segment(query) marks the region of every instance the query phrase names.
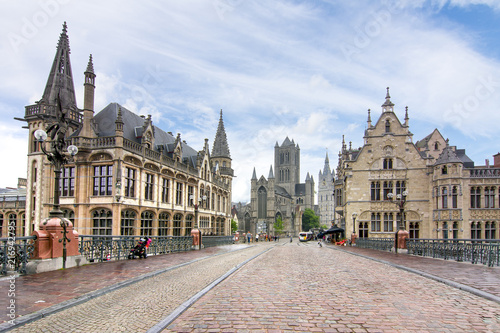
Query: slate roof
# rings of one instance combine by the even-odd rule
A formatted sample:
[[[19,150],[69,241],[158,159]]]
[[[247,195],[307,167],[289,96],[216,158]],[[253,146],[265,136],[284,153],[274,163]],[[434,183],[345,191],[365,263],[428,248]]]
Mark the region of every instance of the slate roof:
[[[115,136],[115,124],[118,114],[118,109],[121,108],[123,124],[123,134],[124,138],[137,143],[141,143],[142,132],[147,120],[123,107],[117,103],[111,103],[94,116],[93,120],[97,127],[99,137],[111,136]],[[154,147],[151,148],[159,153],[159,147],[162,146],[165,148],[164,153],[168,154],[173,152],[175,145],[176,138],[171,134],[153,125],[154,131]],[[187,158],[191,166],[196,167],[197,151],[182,141],[182,155],[183,159]]]

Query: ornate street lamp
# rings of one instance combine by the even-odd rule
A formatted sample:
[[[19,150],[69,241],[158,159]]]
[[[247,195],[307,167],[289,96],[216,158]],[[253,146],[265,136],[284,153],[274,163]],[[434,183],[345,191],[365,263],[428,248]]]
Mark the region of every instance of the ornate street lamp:
[[[408,194],[406,190],[401,193],[401,195],[399,192],[396,196],[396,200],[392,201],[397,205],[398,205],[400,213],[400,222],[399,227],[395,234],[395,251],[397,254],[398,248],[398,235],[400,232],[405,230],[404,212],[404,208]],[[395,195],[391,192],[392,193],[388,193],[387,198],[388,196],[389,200],[393,200],[394,196]]]
[[[60,178],[63,166],[72,160],[78,152],[78,148],[73,145],[68,146],[65,152],[66,142],[66,136],[69,125],[69,121],[66,117],[68,111],[62,109],[60,96],[58,98],[57,117],[55,122],[47,128],[47,132],[41,129],[36,130],[34,134],[35,138],[40,144],[41,150],[47,157],[49,161],[54,167],[54,196],[52,209],[49,213],[49,217],[43,224],[47,224],[50,219],[59,219],[60,225],[63,229],[62,233],[63,237],[58,241],[63,243],[63,269],[66,269],[66,261],[67,251],[66,244],[71,241],[67,236],[67,231],[70,221],[63,217],[63,213],[60,208]],[[46,150],[44,142],[48,139],[49,133],[51,138],[50,143],[50,148]]]
[[[199,244],[195,244],[195,246],[199,249],[201,249],[202,241],[201,237],[202,239],[201,231],[199,228],[198,218],[199,212],[199,204],[202,204],[207,199],[206,195],[201,196],[203,197],[198,198],[198,202],[194,204],[195,219],[193,228],[191,232],[191,235],[195,238],[199,238]],[[191,194],[190,199],[193,204],[194,199],[195,201],[195,196]]]

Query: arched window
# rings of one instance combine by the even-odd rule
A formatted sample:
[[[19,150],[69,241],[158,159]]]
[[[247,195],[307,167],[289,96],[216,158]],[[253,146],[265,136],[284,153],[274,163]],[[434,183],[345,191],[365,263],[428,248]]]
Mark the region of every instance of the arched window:
[[[112,212],[107,209],[99,209],[92,212],[93,227],[92,234],[95,235],[112,235]]]
[[[264,220],[267,216],[267,190],[263,186],[259,188],[258,193],[257,203],[258,207],[258,217],[259,219],[264,218]]]
[[[187,215],[185,221],[185,236],[187,236],[191,235],[191,231],[193,227],[194,216],[192,215]]]
[[[471,195],[470,196],[471,202],[470,207],[473,208],[481,208],[481,192],[479,187],[472,187],[470,191],[471,191]]]
[[[391,132],[391,128],[390,121],[387,119],[385,123],[385,132],[387,133]]]
[[[121,228],[120,234],[123,236],[131,236],[135,234],[134,229],[135,229],[135,225],[136,215],[135,211],[129,210],[123,210],[121,213]]]
[[[140,230],[141,236],[152,236],[153,232],[153,225],[154,213],[150,211],[146,211],[141,214],[141,226]]]
[[[158,236],[167,236],[169,233],[170,215],[167,213],[164,212],[159,214],[158,225]]]
[[[173,218],[173,236],[181,236],[182,224],[182,220],[183,216],[180,214],[175,214]]]

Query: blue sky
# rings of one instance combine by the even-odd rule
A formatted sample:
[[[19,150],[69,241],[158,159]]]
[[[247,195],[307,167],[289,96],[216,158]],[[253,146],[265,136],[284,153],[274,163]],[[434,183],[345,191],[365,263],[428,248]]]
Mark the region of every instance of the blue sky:
[[[301,181],[310,173],[316,182],[328,149],[332,169],[336,167],[342,136],[355,147],[361,146],[369,108],[374,122],[378,119],[388,86],[396,113],[403,121],[405,106],[408,106],[413,142],[420,140],[437,128],[451,144],[465,149],[478,166],[500,151],[497,132],[500,118],[500,1],[486,0],[288,1],[226,0],[140,1],[100,1],[44,0],[25,2],[2,0],[0,4],[1,58],[0,106],[3,116],[0,120],[3,142],[0,148],[0,156],[9,156],[0,167],[0,187],[14,187],[18,177],[26,177],[27,131],[14,117],[24,117],[24,107],[40,99],[50,70],[63,22],[67,21],[72,65],[79,108],[83,106],[83,72],[92,53],[97,76],[95,108],[97,112],[112,102],[117,102],[139,114],[151,114],[155,125],[167,131],[178,133],[196,150],[202,150],[205,137],[213,143],[220,111],[222,109],[236,177],[233,188],[233,201],[247,201],[250,196],[250,180],[253,169],[266,177],[273,162],[274,145],[289,137],[301,147]]]

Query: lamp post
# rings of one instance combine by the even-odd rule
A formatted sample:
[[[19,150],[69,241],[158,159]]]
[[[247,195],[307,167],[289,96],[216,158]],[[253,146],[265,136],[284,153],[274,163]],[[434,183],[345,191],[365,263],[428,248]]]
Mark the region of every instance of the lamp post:
[[[60,178],[63,166],[72,160],[74,156],[78,153],[78,148],[73,145],[68,146],[67,151],[63,151],[66,145],[66,133],[68,129],[68,121],[65,116],[67,114],[60,108],[61,103],[59,98],[58,103],[58,116],[57,121],[47,128],[51,137],[50,144],[50,148],[46,150],[44,143],[48,136],[47,132],[41,129],[36,130],[34,134],[35,138],[40,144],[41,150],[47,157],[49,161],[54,167],[54,192],[53,205],[52,209],[49,213],[49,218],[44,223],[45,226],[52,219],[59,219],[60,226],[62,227],[62,239],[58,240],[63,243],[63,269],[66,269],[66,263],[67,251],[66,244],[71,241],[67,236],[70,221],[63,217],[63,213],[60,208]]]
[[[407,190],[402,192],[403,193],[398,193],[396,196],[396,200],[392,202],[394,202],[397,206],[398,204],[400,215],[400,222],[399,227],[395,234],[395,251],[397,254],[398,250],[399,241],[398,236],[400,234],[402,234],[402,230],[403,232],[405,228],[404,213],[404,208],[408,194]],[[394,196],[392,192],[387,195],[387,197],[391,200],[393,200]]]
[[[194,210],[195,216],[194,221],[194,225],[191,231],[191,235],[193,236],[193,244],[197,249],[201,249],[202,242],[202,238],[201,231],[199,228],[198,217],[199,219],[199,204],[203,203],[206,199],[205,195],[199,198],[198,199],[198,203],[194,203]],[[195,196],[191,194],[190,199],[192,203],[193,203]]]
[[[352,215],[353,223],[353,229],[351,237],[351,246],[355,246],[356,237],[355,226],[355,222],[357,217],[357,213],[355,211]]]

